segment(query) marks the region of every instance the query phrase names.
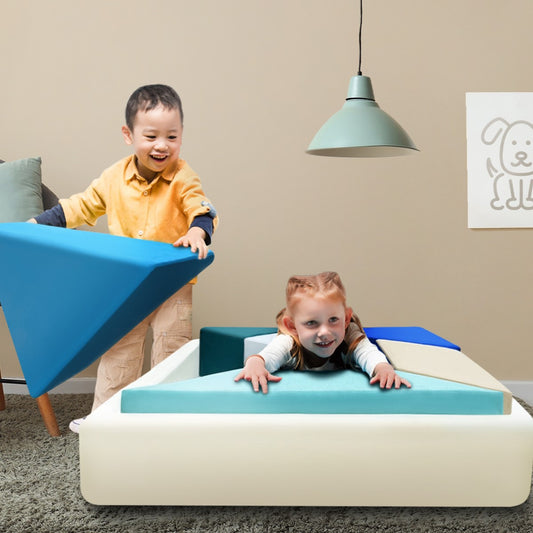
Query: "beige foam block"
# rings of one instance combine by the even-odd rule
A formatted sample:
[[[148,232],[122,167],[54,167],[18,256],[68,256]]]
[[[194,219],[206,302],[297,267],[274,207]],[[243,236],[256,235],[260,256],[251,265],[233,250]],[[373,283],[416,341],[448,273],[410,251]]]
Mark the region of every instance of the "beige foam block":
[[[503,412],[508,415],[511,411],[512,394],[508,389],[489,373],[459,350],[442,347],[388,340],[377,340],[378,344],[394,367],[398,370],[427,376],[503,392]]]

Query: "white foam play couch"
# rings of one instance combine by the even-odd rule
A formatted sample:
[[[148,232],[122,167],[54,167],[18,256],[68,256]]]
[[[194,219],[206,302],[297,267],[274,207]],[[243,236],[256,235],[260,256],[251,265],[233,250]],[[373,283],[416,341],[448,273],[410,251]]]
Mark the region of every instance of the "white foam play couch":
[[[528,413],[513,399],[509,399],[509,414],[487,415],[367,414],[305,414],[121,413],[121,396],[119,392],[89,416],[80,429],[81,492],[87,501],[99,505],[223,505],[280,506],[515,506],[525,501],[530,493],[533,452],[533,422]],[[199,341],[194,339],[127,388],[137,388],[197,378],[199,369]]]

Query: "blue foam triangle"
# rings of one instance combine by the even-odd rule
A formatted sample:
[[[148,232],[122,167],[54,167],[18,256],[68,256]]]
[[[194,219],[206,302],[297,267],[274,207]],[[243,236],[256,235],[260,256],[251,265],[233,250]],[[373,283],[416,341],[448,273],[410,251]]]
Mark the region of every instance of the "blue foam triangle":
[[[268,393],[253,392],[251,384],[246,381],[233,382],[239,370],[232,370],[183,381],[140,387],[125,388],[121,394],[121,412],[126,413],[248,413],[367,414],[503,414],[503,396],[501,392],[405,372],[397,372],[411,382],[412,388],[386,390],[370,384],[366,374],[349,370],[326,372],[303,372],[288,370],[275,372],[283,379],[279,382],[269,382]]]
[[[375,343],[378,340],[391,340],[421,344],[445,347],[457,350],[461,350],[459,346],[441,337],[422,327],[365,327],[364,330],[369,340]]]
[[[31,395],[37,397],[87,367],[163,302],[207,267],[215,258],[211,251],[203,261],[186,247],[175,248],[171,244],[120,237],[99,233],[67,229],[24,223],[1,223],[0,228],[0,299],[12,339]]]

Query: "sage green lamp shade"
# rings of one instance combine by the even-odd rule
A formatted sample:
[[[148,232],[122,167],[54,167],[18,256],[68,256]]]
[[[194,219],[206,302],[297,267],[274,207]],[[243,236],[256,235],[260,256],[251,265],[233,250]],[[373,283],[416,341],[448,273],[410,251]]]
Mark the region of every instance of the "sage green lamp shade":
[[[403,155],[418,150],[409,136],[399,123],[381,109],[375,101],[370,78],[359,75],[351,78],[347,97],[344,106],[328,120],[317,133],[311,142],[307,150],[308,154],[337,157],[389,157]]]

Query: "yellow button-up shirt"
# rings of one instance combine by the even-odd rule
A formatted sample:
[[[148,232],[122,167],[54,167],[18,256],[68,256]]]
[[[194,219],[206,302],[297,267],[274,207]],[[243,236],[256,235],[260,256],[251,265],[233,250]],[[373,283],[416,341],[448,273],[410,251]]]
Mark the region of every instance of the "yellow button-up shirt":
[[[180,159],[177,168],[167,169],[149,182],[140,176],[136,167],[135,156],[131,155],[119,161],[104,171],[84,192],[60,201],[65,214],[67,227],[72,228],[83,224],[94,225],[98,217],[107,214],[110,234],[171,243],[186,234],[194,218],[212,211],[212,207],[204,193],[198,176],[185,161]],[[218,219],[215,215],[213,222],[214,229],[218,223]]]

